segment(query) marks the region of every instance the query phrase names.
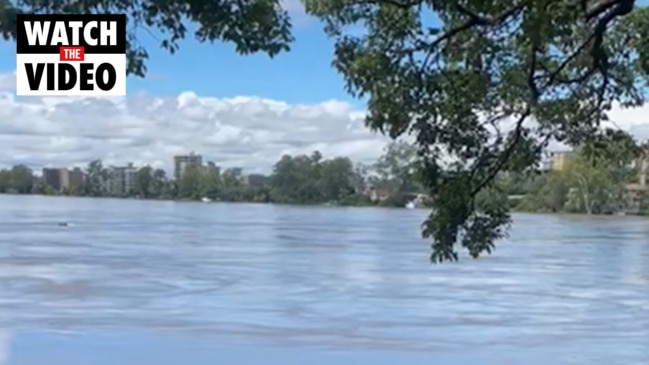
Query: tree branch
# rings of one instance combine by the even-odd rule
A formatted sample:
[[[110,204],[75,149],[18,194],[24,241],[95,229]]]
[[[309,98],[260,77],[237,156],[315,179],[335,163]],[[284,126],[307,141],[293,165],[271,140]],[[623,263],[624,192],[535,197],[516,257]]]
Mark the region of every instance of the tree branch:
[[[585,10],[585,17],[586,21],[590,21],[607,11],[613,7],[618,7],[620,6],[633,8],[635,0],[601,0],[589,7],[587,6],[588,0],[582,0],[581,4],[583,9]]]
[[[492,181],[508,161],[520,141],[522,135],[523,125],[525,121],[531,114],[532,110],[530,106],[528,105],[524,112],[519,117],[515,124],[515,128],[513,132],[513,138],[501,155],[497,163],[491,171],[472,191],[471,196],[475,196],[479,192]]]

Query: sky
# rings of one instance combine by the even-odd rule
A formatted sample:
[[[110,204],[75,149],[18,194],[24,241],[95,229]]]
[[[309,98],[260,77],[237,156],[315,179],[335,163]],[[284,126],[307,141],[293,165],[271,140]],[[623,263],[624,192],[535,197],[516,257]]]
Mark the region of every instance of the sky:
[[[100,158],[107,164],[144,163],[170,170],[173,155],[196,152],[224,167],[238,166],[249,172],[268,172],[282,154],[309,153],[317,148],[326,157],[347,155],[358,161],[372,161],[381,154],[387,139],[368,131],[363,124],[363,104],[345,94],[343,80],[331,67],[333,43],[326,38],[319,23],[305,15],[298,0],[287,0],[287,8],[293,14],[296,41],[289,52],[272,59],[262,54],[247,56],[238,55],[231,44],[202,44],[190,39],[183,41],[179,51],[174,56],[159,48],[159,39],[146,32],[138,39],[149,50],[148,75],[145,79],[128,78],[126,97],[93,101],[61,98],[15,97],[15,42],[0,42],[0,151],[0,167],[23,163],[36,168],[47,166],[85,166],[91,159]]]
[[[172,55],[159,48],[159,39],[148,33],[141,34],[140,41],[150,52],[146,79],[128,78],[126,97],[109,99],[41,98],[35,97],[21,98],[15,97],[15,43],[0,41],[0,125],[0,168],[22,163],[38,169],[45,166],[85,166],[92,159],[100,158],[107,164],[121,165],[130,162],[171,169],[173,155],[196,152],[224,167],[242,167],[247,172],[268,172],[282,154],[309,153],[317,148],[325,157],[348,156],[358,162],[370,162],[379,157],[388,139],[368,130],[363,123],[363,102],[352,98],[345,92],[342,78],[331,66],[333,43],[324,36],[321,24],[305,15],[298,0],[285,0],[286,7],[293,14],[295,42],[290,52],[281,54],[274,59],[262,54],[246,56],[237,55],[231,44],[201,44],[192,39],[183,41],[178,52]],[[614,110],[611,115],[618,125],[643,138],[649,137],[649,107],[632,110]]]

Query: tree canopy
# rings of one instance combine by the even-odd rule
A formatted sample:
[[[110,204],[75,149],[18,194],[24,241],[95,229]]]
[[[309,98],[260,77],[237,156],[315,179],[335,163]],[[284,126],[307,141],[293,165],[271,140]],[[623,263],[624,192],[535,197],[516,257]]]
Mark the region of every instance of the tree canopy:
[[[222,41],[234,44],[237,52],[243,54],[263,52],[273,56],[288,49],[292,40],[290,19],[287,12],[280,6],[280,0],[151,0],[147,1],[93,0],[80,1],[74,0],[45,1],[41,0],[28,0],[20,1],[0,0],[0,30],[5,39],[16,39],[16,14],[24,13],[73,14],[109,13],[122,13],[127,15],[127,73],[141,76],[145,76],[148,53],[138,40],[138,35],[148,32],[160,39],[160,45],[173,53],[178,50],[180,41],[193,34],[200,42],[209,42]]]
[[[101,160],[89,161],[82,181],[67,179],[68,184],[63,184],[59,174],[59,181],[37,176],[25,165],[16,165],[9,169],[0,169],[0,193],[35,194],[152,199],[200,200],[207,198],[212,201],[319,205],[404,207],[406,203],[416,198],[422,191],[416,190],[418,177],[413,174],[387,174],[383,172],[386,168],[384,161],[389,161],[389,171],[407,172],[412,163],[407,144],[392,142],[375,164],[368,165],[354,164],[350,158],[341,156],[326,159],[318,150],[308,154],[282,156],[275,164],[272,173],[268,176],[261,174],[244,175],[242,168],[234,167],[223,169],[212,162],[202,166],[188,165],[177,179],[169,179],[164,170],[150,166],[130,167],[128,174],[119,167],[105,166]],[[420,204],[424,204],[428,201],[422,198]]]
[[[606,131],[603,124],[613,106],[638,106],[644,103],[649,72],[649,9],[631,0],[564,1],[494,0],[473,1],[413,0],[304,0],[307,11],[324,22],[326,33],[335,40],[334,66],[345,78],[348,91],[354,96],[368,98],[367,126],[395,137],[410,133],[415,139],[430,194],[436,197],[433,212],[424,224],[424,236],[433,239],[432,261],[457,260],[457,242],[474,257],[492,250],[497,239],[506,235],[510,217],[505,204],[490,204],[488,209],[476,210],[475,198],[480,191],[491,186],[499,171],[525,171],[538,163],[549,142],[558,141],[571,146],[598,145],[620,135]]]

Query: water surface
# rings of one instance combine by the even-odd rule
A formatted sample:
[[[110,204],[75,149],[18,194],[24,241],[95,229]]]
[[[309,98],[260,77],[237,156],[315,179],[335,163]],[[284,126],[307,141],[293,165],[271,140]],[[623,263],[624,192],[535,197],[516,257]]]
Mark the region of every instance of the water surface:
[[[629,217],[586,217],[517,215],[511,237],[500,244],[493,257],[437,266],[428,265],[428,245],[419,238],[419,225],[427,212],[395,209],[269,206],[249,204],[205,204],[81,198],[0,196],[0,364],[4,365],[199,364],[231,363],[250,364],[383,364],[408,363],[499,364],[517,362],[528,364],[645,364],[649,356],[649,220]],[[66,228],[57,224],[62,221],[71,223]]]

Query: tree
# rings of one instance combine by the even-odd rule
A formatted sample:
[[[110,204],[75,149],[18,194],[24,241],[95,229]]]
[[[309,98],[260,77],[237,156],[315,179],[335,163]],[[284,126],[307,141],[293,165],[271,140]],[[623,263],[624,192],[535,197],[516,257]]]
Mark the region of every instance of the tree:
[[[138,170],[137,175],[136,191],[141,198],[147,199],[153,195],[152,189],[153,185],[153,171],[152,167],[147,165],[143,167]]]
[[[218,167],[214,166],[215,167],[208,167],[206,171],[202,174],[201,186],[202,196],[212,199],[217,198],[221,191],[221,180],[220,171]]]
[[[180,198],[196,200],[201,198],[202,168],[199,166],[189,165],[185,170],[177,182],[178,195]]]
[[[20,194],[27,194],[31,193],[34,182],[34,177],[31,169],[27,166],[20,164],[22,165],[16,165],[11,168],[10,172],[9,191]]]
[[[588,162],[583,154],[578,154],[567,162],[564,175],[571,189],[568,194],[568,201],[566,202],[568,209],[574,212],[582,212],[588,214],[598,214],[615,210],[612,206],[614,199],[613,192],[614,182],[611,178],[610,172],[605,165],[596,166]]]
[[[11,171],[5,169],[1,169],[3,170],[0,170],[0,193],[5,193],[9,191],[11,183]]]
[[[315,204],[323,202],[323,196],[318,185],[320,178],[320,162],[322,155],[316,151],[311,156],[305,155],[291,156],[287,155],[283,156],[274,166],[269,182],[271,199],[279,203]]]
[[[364,192],[367,183],[368,183],[370,167],[366,165],[361,163],[357,163],[354,167],[353,185],[356,193],[360,193]]]
[[[69,196],[78,196],[80,193],[79,189],[77,186],[71,185],[70,186],[64,187],[62,192],[63,192],[64,195]]]
[[[320,163],[320,178],[318,182],[318,186],[324,202],[337,202],[349,195],[355,193],[354,183],[355,175],[354,166],[351,160],[346,157],[338,157],[330,160],[325,160]]]
[[[643,195],[642,200],[640,206],[640,213],[644,215],[649,215],[649,190],[648,191],[647,189]]]
[[[89,196],[101,196],[106,193],[105,188],[105,183],[107,176],[107,171],[103,168],[103,164],[101,160],[97,159],[90,162],[86,170],[86,178],[84,181],[83,189],[85,194]]]
[[[601,126],[613,104],[636,107],[644,102],[649,68],[649,8],[632,0],[535,1],[513,0],[486,1],[414,0],[304,0],[308,12],[323,21],[327,34],[335,40],[334,66],[345,78],[348,91],[354,96],[368,99],[367,126],[396,138],[407,133],[415,138],[428,192],[435,197],[433,212],[424,224],[423,235],[432,239],[432,262],[458,259],[456,243],[460,243],[472,257],[491,252],[496,240],[506,235],[510,217],[508,207],[495,205],[486,210],[476,210],[475,198],[480,191],[492,187],[495,176],[501,171],[522,172],[537,164],[550,140],[556,140],[571,146],[579,146],[607,138]]]
[[[564,211],[576,213],[599,214],[628,211],[634,204],[628,193],[627,184],[632,183],[636,174],[631,163],[638,155],[637,143],[623,134],[618,136],[592,151],[593,145],[587,145],[573,152],[561,170],[550,173],[539,188],[528,191],[526,197],[518,208],[522,210],[560,212]]]
[[[0,0],[0,30],[5,39],[16,39],[16,14],[23,13],[76,14],[103,13],[123,13],[128,15],[127,36],[127,73],[143,77],[146,72],[145,62],[148,57],[148,51],[139,44],[137,36],[145,29],[150,34],[153,29],[160,38],[160,45],[172,53],[178,50],[180,41],[187,36],[191,27],[196,29],[191,32],[199,41],[206,42],[224,41],[234,44],[237,52],[243,54],[263,52],[272,57],[281,52],[289,49],[289,45],[292,41],[290,20],[287,13],[280,5],[280,0],[242,0],[238,1],[188,0],[163,0],[141,1],[96,0],[80,1],[71,0],[51,1],[28,0],[18,2],[6,0]]]
[[[346,157],[338,157],[331,159],[325,159],[320,152],[316,151],[309,155],[284,156],[276,163],[268,181],[269,199],[275,202],[293,204],[321,204],[326,203],[349,204],[366,203],[362,198],[354,196],[362,190],[365,178],[363,168],[356,168],[351,160]]]
[[[404,141],[396,141],[391,143],[386,147],[383,155],[379,158],[374,167],[379,176],[382,185],[392,191],[393,194],[400,194],[421,190],[417,183],[417,148],[411,144]]]
[[[155,169],[152,174],[151,186],[150,187],[152,195],[157,198],[169,197],[171,194],[169,184],[167,180],[165,171],[162,169]]]
[[[224,170],[221,176],[222,191],[221,195],[225,201],[240,201],[244,200],[245,194],[245,188],[243,182],[243,176],[241,168],[229,168]]]
[[[31,191],[31,194],[42,195],[49,195],[48,193],[48,189],[46,188],[50,187],[44,183],[44,182],[40,180],[36,180],[34,184]],[[0,191],[2,191],[1,188]]]
[[[637,174],[631,166],[633,162],[639,158],[643,157],[643,149],[642,144],[636,141],[626,133],[619,131],[609,131],[605,138],[600,140],[596,139],[590,144],[585,145],[580,151],[590,159],[586,162],[591,164],[594,168],[603,170],[609,181],[610,186],[611,204],[610,209],[613,211],[625,211],[628,207],[628,203],[626,186],[633,178]]]
[[[554,171],[543,181],[543,185],[536,191],[530,191],[517,208],[524,211],[543,212],[550,212],[555,213],[564,211],[566,204],[568,195],[570,188],[565,177],[565,172],[559,171]]]

